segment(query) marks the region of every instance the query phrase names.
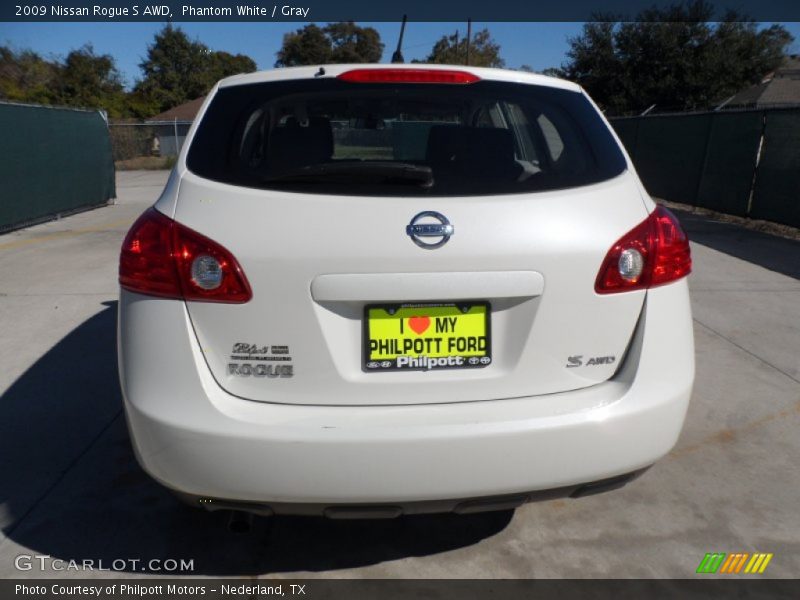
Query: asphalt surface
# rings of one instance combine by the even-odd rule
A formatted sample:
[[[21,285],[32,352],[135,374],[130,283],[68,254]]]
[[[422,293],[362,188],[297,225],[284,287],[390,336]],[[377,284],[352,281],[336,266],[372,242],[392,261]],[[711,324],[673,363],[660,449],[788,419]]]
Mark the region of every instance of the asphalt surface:
[[[60,560],[122,566],[121,572],[95,571],[97,577],[165,576],[151,560],[193,560],[193,570],[169,575],[470,578],[571,577],[692,577],[705,552],[774,552],[764,577],[797,577],[800,570],[800,243],[680,214],[693,241],[694,271],[690,281],[695,322],[697,381],[685,428],[676,449],[645,475],[622,490],[576,500],[557,500],[528,505],[515,511],[461,517],[442,515],[373,522],[346,522],[301,518],[257,519],[250,534],[234,534],[226,528],[226,516],[184,508],[142,472],[133,458],[122,412],[116,365],[115,340],[117,254],[123,235],[138,214],[156,199],[168,176],[163,172],[125,172],[118,174],[118,203],[0,237],[0,578],[82,577],[88,574],[45,559],[20,572],[17,557],[44,555]]]

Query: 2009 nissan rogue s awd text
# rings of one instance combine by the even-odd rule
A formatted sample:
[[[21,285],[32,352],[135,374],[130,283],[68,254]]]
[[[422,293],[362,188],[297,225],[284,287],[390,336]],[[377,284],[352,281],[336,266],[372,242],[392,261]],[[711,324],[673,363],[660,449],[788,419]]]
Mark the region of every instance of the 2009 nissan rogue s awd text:
[[[512,71],[451,66],[327,65],[240,75],[220,81],[204,102],[161,197],[131,228],[120,257],[119,366],[127,420],[138,461],[158,481],[203,508],[353,517],[444,511],[468,512],[511,507],[533,498],[585,494],[621,485],[666,454],[676,442],[686,414],[694,376],[693,339],[687,281],[691,266],[689,243],[673,215],[650,200],[622,146],[597,108],[579,86],[559,79]]]

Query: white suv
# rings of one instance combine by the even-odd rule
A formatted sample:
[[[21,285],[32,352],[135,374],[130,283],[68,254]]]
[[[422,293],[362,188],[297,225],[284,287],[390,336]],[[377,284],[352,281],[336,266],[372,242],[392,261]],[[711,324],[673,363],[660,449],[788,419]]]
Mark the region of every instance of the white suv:
[[[161,197],[131,228],[120,258],[119,367],[129,429],[140,465],[157,480],[204,508],[351,517],[508,508],[534,498],[591,493],[619,486],[669,452],[681,431],[694,377],[693,335],[686,277],[692,267],[688,242],[674,216],[651,201],[614,133],[581,87],[563,80],[513,71],[442,66],[338,65],[277,70],[223,79],[208,95]]]

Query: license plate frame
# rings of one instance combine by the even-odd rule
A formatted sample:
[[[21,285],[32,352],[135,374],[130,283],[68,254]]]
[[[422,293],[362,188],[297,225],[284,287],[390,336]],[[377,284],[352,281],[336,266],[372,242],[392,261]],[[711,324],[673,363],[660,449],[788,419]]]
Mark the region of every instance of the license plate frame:
[[[442,302],[419,302],[375,303],[365,305],[362,320],[362,353],[361,366],[363,371],[368,373],[381,372],[477,369],[488,367],[493,363],[491,337],[491,304],[483,299],[474,301]],[[443,338],[439,345],[439,352],[433,351],[437,356],[431,357],[417,352],[412,352],[411,355],[392,353],[393,357],[373,358],[371,327],[371,311],[384,311],[388,317],[387,323],[398,322],[398,328],[404,332],[402,338],[398,335],[394,340],[417,339],[428,339],[432,337],[425,331],[412,335],[409,318],[427,317],[430,325],[437,329],[443,324],[437,319],[468,316],[473,320],[483,315],[483,336],[462,336],[463,345],[471,344],[469,337],[484,338],[482,347],[480,339],[476,340],[476,348],[460,352],[456,346],[456,353],[442,352],[442,343],[446,347],[450,338],[459,339],[456,335],[436,336]],[[436,342],[422,342],[429,348],[435,348]],[[400,356],[407,357],[407,361],[399,360]],[[393,346],[393,350],[401,350],[400,346]],[[443,364],[441,358],[445,358],[448,364]],[[417,313],[409,317],[410,312]],[[375,339],[387,339],[382,336]],[[451,332],[438,332],[446,334]]]

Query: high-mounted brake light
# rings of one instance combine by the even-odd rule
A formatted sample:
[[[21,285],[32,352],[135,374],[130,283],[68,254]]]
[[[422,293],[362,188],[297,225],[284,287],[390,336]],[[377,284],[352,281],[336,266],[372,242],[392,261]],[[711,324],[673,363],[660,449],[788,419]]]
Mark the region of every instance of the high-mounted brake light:
[[[608,252],[599,271],[595,285],[595,291],[600,294],[604,294],[651,288],[677,280],[688,275],[691,271],[691,260],[689,243],[687,238],[675,216],[666,208],[659,206],[641,223],[617,241]]]
[[[231,253],[219,244],[172,220],[152,208],[141,215],[127,234],[121,250],[119,270],[119,282],[123,288],[142,294],[187,300],[228,303],[243,303],[252,299],[252,292],[243,271]]]
[[[454,70],[441,70],[409,68],[405,69],[396,68],[390,69],[375,68],[377,69],[357,69],[344,72],[336,77],[341,80],[358,83],[428,83],[451,84],[468,84],[477,82],[481,79],[469,72]]]

